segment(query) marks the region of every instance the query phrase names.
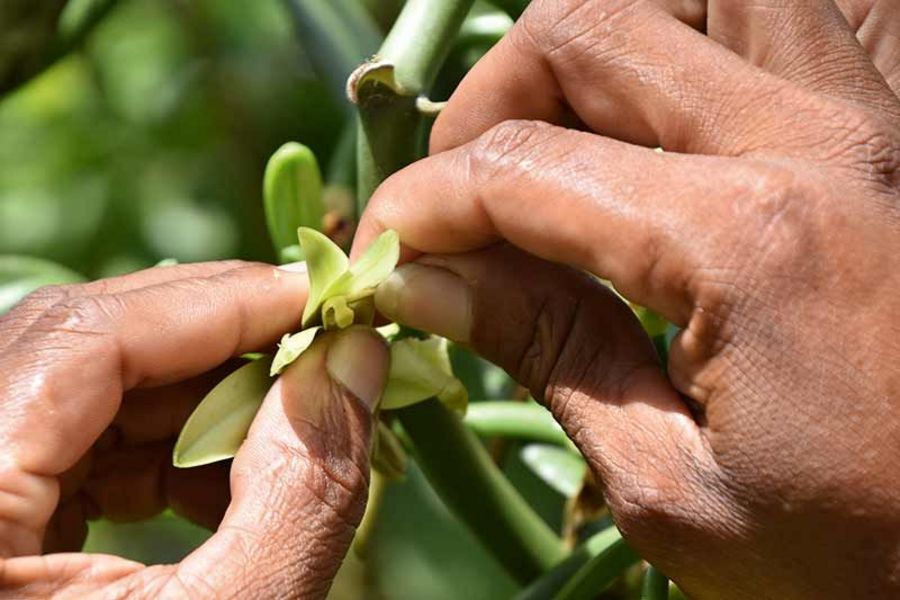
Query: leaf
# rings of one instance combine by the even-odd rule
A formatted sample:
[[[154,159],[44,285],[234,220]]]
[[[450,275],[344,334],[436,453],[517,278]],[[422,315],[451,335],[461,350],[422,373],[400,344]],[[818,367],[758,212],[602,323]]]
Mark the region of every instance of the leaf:
[[[185,468],[204,465],[233,457],[245,439],[254,418],[272,383],[268,375],[270,364],[269,359],[260,359],[244,365],[226,377],[207,394],[188,419],[181,431],[173,452],[173,463],[176,467]]]
[[[272,362],[270,372],[270,376],[274,376],[279,374],[290,364],[294,361],[306,350],[310,347],[319,331],[322,330],[322,326],[316,326],[292,335],[286,334],[279,343],[279,347]]]
[[[309,325],[318,314],[322,304],[326,298],[325,293],[337,279],[347,271],[349,262],[344,252],[325,235],[313,229],[302,227],[297,232],[303,252],[306,257],[310,286],[308,299],[303,314],[303,326]]]
[[[554,445],[536,444],[531,444],[522,448],[520,456],[523,462],[543,481],[566,498],[574,498],[582,488],[587,470],[587,466],[583,458],[569,450]]]
[[[398,234],[393,230],[389,230],[382,233],[366,250],[356,263],[350,266],[348,270],[330,284],[328,288],[323,294],[323,300],[341,295],[348,295],[351,301],[373,294],[376,287],[390,276],[399,261],[400,246]]]
[[[315,156],[309,148],[296,142],[288,142],[274,153],[267,164],[264,177],[264,204],[267,224],[270,236],[276,248],[280,252],[290,246],[295,244],[298,226],[321,230],[325,209],[322,197],[322,177]]]
[[[465,412],[468,396],[466,389],[452,374],[447,349],[447,339],[432,337],[425,340],[406,338],[394,342],[391,346],[391,364],[386,388],[382,398],[381,408],[388,410],[402,408],[435,397],[451,409],[460,412]]]
[[[351,278],[346,294],[356,296],[368,290],[372,290],[389,277],[396,267],[399,260],[400,250],[399,234],[393,230],[387,230],[380,235],[366,250],[356,263],[350,267]]]
[[[36,289],[46,285],[76,283],[85,281],[81,275],[67,268],[47,260],[32,257],[15,255],[0,256],[0,314],[5,313],[23,298]]]

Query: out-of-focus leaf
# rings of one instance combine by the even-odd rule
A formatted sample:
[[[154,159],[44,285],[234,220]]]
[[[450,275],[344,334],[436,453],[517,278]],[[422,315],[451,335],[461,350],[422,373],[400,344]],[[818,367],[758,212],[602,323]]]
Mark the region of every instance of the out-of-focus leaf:
[[[405,338],[394,342],[391,346],[391,364],[387,383],[382,399],[381,408],[386,409],[399,409],[435,397],[450,408],[458,412],[465,412],[468,401],[468,395],[464,386],[453,376],[447,352],[447,339],[432,337],[427,339]]]
[[[281,373],[286,367],[294,361],[311,346],[316,336],[323,327],[315,326],[292,335],[286,334],[279,343],[279,347],[270,368],[270,376],[274,376]]]
[[[572,595],[566,596],[567,600],[576,597],[593,598],[629,567],[639,561],[640,557],[626,544],[615,526],[611,526],[592,536],[582,544],[574,549],[565,559],[530,584],[515,597],[516,600],[546,600],[550,598],[559,599],[564,597],[560,592],[564,590],[571,591],[568,585],[578,578],[578,591],[588,591],[587,595],[581,596]],[[594,584],[590,587],[582,588],[586,584]]]
[[[22,298],[36,289],[46,285],[76,283],[84,281],[83,277],[77,273],[67,268],[52,262],[32,257],[10,255],[0,257],[0,314],[5,313]]]
[[[8,91],[42,70],[52,59],[55,51],[58,20],[67,0],[4,0],[0,5],[0,92]]]
[[[540,444],[530,444],[521,449],[521,459],[536,475],[548,485],[567,498],[575,497],[581,490],[587,470],[587,466],[583,458],[569,450],[556,446]]]
[[[296,244],[298,227],[304,227],[321,230],[325,210],[322,198],[322,179],[317,160],[309,148],[296,142],[288,142],[274,153],[267,164],[264,179],[264,204],[267,223],[269,232],[277,251],[281,252],[286,248]]]
[[[176,467],[185,468],[199,466],[231,458],[235,455],[243,442],[254,418],[272,383],[269,376],[270,360],[260,359],[244,365],[226,377],[207,394],[188,419],[181,431],[173,452],[173,463]]]
[[[343,251],[326,236],[315,230],[307,228],[299,228],[298,233],[300,244],[306,259],[310,285],[309,294],[302,318],[304,326],[311,323],[318,313],[325,299],[325,293],[335,281],[345,273],[348,267],[348,260]]]
[[[367,57],[375,53],[381,43],[381,35],[372,17],[356,0],[283,0],[292,18],[298,34],[298,38],[318,75],[327,82],[335,98],[343,100],[346,80],[355,67]]]
[[[281,249],[279,256],[281,264],[299,262],[304,260],[304,255],[298,243]]]
[[[82,42],[89,32],[106,16],[119,0],[4,0],[0,5],[0,94],[10,90],[34,77],[55,61]]]

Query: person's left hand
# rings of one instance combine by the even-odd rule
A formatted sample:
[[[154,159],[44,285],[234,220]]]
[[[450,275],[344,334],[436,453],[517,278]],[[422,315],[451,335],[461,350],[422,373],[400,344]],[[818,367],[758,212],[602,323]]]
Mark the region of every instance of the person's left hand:
[[[324,597],[346,551],[365,506],[372,407],[377,403],[386,377],[388,354],[382,338],[368,330],[354,329],[322,337],[271,389],[235,462],[182,471],[170,467],[173,441],[198,400],[227,372],[226,362],[244,353],[269,347],[285,332],[297,327],[307,292],[306,273],[239,261],[163,267],[85,285],[45,288],[28,297],[0,321],[0,597],[81,597],[95,593],[146,597],[233,596]],[[101,517],[122,521],[149,517],[168,507],[210,528],[226,515],[214,537],[179,564],[148,567],[115,556],[41,553],[79,550],[86,536],[86,519]]]

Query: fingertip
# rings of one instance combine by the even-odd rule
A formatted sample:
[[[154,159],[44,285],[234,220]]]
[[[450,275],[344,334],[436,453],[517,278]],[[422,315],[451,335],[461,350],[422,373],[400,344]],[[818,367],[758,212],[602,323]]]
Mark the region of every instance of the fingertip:
[[[353,327],[339,333],[329,348],[326,360],[326,368],[331,378],[340,384],[361,402],[371,412],[375,411],[386,383],[389,364],[389,351],[384,338],[372,329],[365,327]]]

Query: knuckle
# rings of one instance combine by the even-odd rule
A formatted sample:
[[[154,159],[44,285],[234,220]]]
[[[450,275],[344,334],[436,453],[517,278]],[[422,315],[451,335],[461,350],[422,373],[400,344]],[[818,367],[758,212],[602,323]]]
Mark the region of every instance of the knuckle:
[[[70,285],[49,285],[38,288],[23,298],[18,304],[16,308],[17,313],[21,315],[38,315],[42,314],[52,307],[60,303],[65,301],[73,295],[74,291],[78,286],[69,284]]]
[[[561,374],[559,370],[564,368],[568,370],[576,368],[574,364],[562,364],[561,357],[570,343],[577,322],[580,304],[580,298],[570,293],[561,293],[543,298],[534,315],[531,328],[527,332],[521,351],[513,363],[517,378],[534,393],[548,400],[554,410],[560,410],[564,408],[567,384],[558,385],[560,381],[569,379]]]
[[[740,241],[732,247],[733,257],[731,261],[737,265],[737,270],[745,276],[755,277],[761,273],[768,277],[776,277],[784,274],[797,273],[795,269],[808,261],[809,253],[817,242],[817,223],[814,214],[828,212],[819,210],[823,195],[815,191],[816,184],[788,168],[767,165],[755,169],[752,177],[753,183],[744,191],[743,212],[734,222],[733,238]]]
[[[468,171],[478,180],[485,180],[507,171],[518,172],[532,168],[534,162],[538,159],[545,140],[557,128],[546,123],[526,120],[510,120],[498,124],[479,137],[472,145],[467,153]]]
[[[558,56],[563,57],[568,53],[583,54],[586,48],[613,38],[620,38],[625,28],[617,26],[617,18],[631,9],[644,4],[642,0],[565,0],[561,2],[545,2],[537,3],[523,14],[519,34],[530,45],[546,56],[551,57]]]
[[[113,300],[114,296],[69,296],[54,304],[45,311],[43,318],[43,324],[47,330],[76,333],[105,333],[109,331],[110,324],[118,318],[118,302]]]
[[[828,160],[843,162],[866,177],[894,189],[900,186],[900,134],[880,116],[860,107],[842,104],[828,103],[822,108],[827,126],[827,149],[824,157]]]

